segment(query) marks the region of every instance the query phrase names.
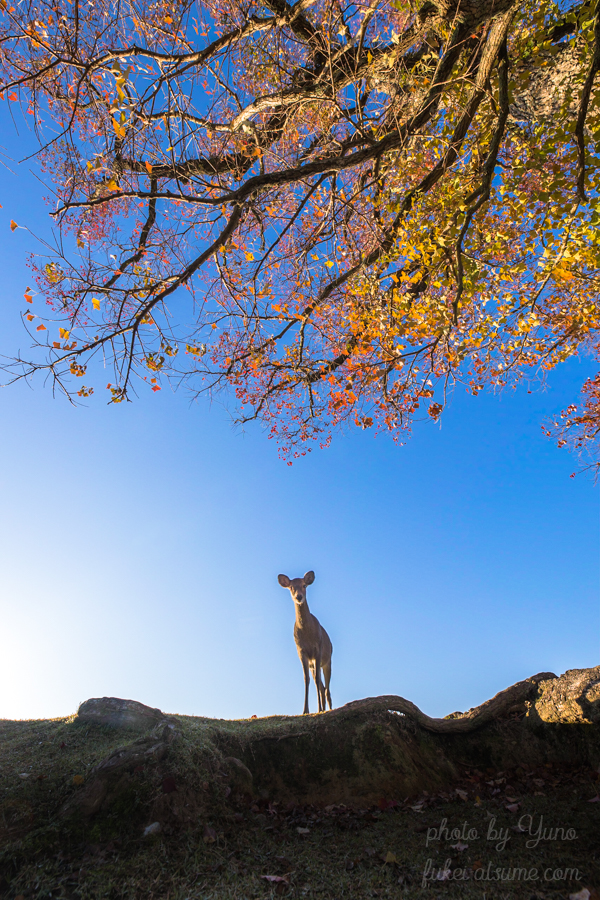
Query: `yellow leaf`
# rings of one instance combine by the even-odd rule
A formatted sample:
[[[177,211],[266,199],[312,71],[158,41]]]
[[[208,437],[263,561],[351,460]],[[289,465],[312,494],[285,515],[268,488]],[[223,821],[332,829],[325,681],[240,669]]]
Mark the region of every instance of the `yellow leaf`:
[[[554,277],[564,281],[573,280],[574,276],[570,271],[565,268],[561,266],[557,266],[553,271]]]
[[[92,300],[92,304],[94,309],[99,310],[100,308],[100,300],[97,298],[93,298]]]
[[[330,268],[334,266],[334,263],[328,260],[328,261],[325,262],[325,265]]]
[[[385,856],[385,863],[396,863],[396,858],[395,854],[389,851],[388,851]]]
[[[246,254],[246,258],[249,262],[250,261],[254,260],[254,254],[250,252],[247,252]]]
[[[117,136],[121,137],[125,137],[126,133],[126,129],[114,118],[112,118],[112,124]]]
[[[313,260],[317,260],[319,259],[318,255],[312,254],[311,253],[311,257]]]
[[[66,340],[69,338],[70,332],[69,330],[66,330],[60,326],[59,331],[60,338]]]
[[[118,190],[118,186],[115,180],[116,179],[112,179],[108,182],[107,187],[108,189],[114,191]]]

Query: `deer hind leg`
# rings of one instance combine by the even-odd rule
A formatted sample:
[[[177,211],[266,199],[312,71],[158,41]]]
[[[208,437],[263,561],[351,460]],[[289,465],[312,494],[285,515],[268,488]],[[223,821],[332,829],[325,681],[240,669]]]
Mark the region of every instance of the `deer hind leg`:
[[[329,687],[330,683],[331,675],[331,658],[328,662],[323,665],[324,685],[323,692],[324,696],[323,701],[323,710],[325,710],[325,696],[328,702],[330,711],[332,708],[332,703],[330,691]]]
[[[303,669],[304,676],[305,690],[305,697],[303,714],[309,714],[309,687],[310,683],[309,664],[308,658],[305,656],[301,656],[301,661]]]
[[[325,711],[325,690],[321,680],[321,669],[320,658],[318,657],[312,662],[311,666],[313,677],[317,691],[318,701],[318,711],[320,712]]]

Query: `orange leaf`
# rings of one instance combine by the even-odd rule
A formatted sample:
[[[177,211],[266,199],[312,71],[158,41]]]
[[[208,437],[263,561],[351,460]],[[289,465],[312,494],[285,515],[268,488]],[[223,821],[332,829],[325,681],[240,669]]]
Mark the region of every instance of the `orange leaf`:
[[[36,316],[32,314],[28,314],[26,317],[28,321],[32,321],[35,317]]]
[[[15,101],[19,98],[17,98],[17,94],[13,92],[9,96],[9,100],[14,101]]]
[[[60,349],[60,345],[61,346],[59,341],[53,341],[53,347],[56,348]]]
[[[147,161],[146,160],[145,165],[147,170],[150,175],[152,174],[153,167],[151,163]]]
[[[38,331],[47,330],[46,326],[44,324],[40,324],[36,329]]]
[[[10,223],[10,227],[13,232],[19,227],[15,221],[11,219]]]
[[[24,297],[28,303],[32,303],[33,297],[32,299],[32,295],[26,293],[25,295],[24,293]]]

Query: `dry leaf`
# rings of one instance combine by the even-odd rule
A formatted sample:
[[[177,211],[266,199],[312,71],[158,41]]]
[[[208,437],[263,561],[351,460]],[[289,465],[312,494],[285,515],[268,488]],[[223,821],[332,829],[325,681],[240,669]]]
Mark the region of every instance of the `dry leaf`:
[[[215,843],[217,839],[217,835],[215,829],[205,823],[203,834],[203,839],[204,843]]]

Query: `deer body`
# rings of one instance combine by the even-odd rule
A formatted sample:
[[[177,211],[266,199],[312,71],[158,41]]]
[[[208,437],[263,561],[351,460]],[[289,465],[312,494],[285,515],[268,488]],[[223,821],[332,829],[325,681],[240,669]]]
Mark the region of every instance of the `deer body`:
[[[331,710],[332,706],[330,689],[332,645],[329,636],[316,617],[310,612],[306,599],[306,587],[314,581],[314,572],[310,571],[301,578],[290,579],[285,575],[279,575],[278,580],[281,586],[289,589],[295,604],[296,619],[294,629],[294,637],[299,657],[303,668],[305,687],[305,700],[303,714],[309,714],[309,705],[308,701],[310,678],[311,672],[317,689],[319,712],[325,711],[327,701]],[[321,680],[321,669],[324,675],[325,685]]]

